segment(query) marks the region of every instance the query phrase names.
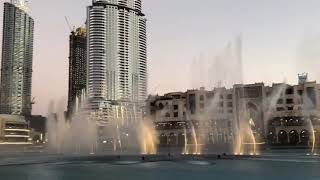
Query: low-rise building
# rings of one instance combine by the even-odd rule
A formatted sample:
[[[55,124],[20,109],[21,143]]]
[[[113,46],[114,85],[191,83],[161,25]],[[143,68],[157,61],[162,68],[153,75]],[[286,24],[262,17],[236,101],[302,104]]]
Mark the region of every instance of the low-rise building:
[[[30,130],[31,128],[31,133],[30,135],[33,141],[33,142],[38,143],[42,143],[44,142],[46,137],[45,137],[47,130],[47,118],[43,116],[39,115],[33,115],[31,116],[27,116],[26,119],[29,125]]]
[[[1,144],[14,145],[23,145],[32,144],[31,140],[30,139],[30,131],[29,126],[27,122],[23,116],[9,115],[0,115],[0,146]]]
[[[203,88],[181,92],[169,93],[162,96],[150,96],[147,101],[146,112],[146,117],[154,122],[159,138],[159,146],[183,146],[185,142],[194,143],[194,135],[196,133],[197,143],[204,144],[233,144],[239,136],[244,136],[243,131],[249,132],[255,137],[255,143],[263,144],[268,143],[274,145],[310,145],[314,141],[320,138],[319,134],[320,130],[320,85],[313,81],[307,81],[307,75],[299,75],[299,84],[295,85],[291,85],[283,83],[273,84],[267,87],[264,83],[246,84],[238,84],[229,89],[223,88],[215,88],[212,90],[206,90]]]

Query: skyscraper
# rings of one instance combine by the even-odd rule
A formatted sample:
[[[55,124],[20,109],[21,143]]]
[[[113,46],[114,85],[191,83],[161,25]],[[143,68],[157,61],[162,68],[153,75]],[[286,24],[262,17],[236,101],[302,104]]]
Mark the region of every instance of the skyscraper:
[[[1,85],[0,89],[1,93],[0,100],[0,113],[4,114],[23,115],[30,115],[32,108],[31,96],[32,74],[33,50],[33,41],[34,21],[27,12],[27,2],[24,0],[11,0],[11,3],[4,3],[3,33],[2,55],[1,74]]]
[[[87,50],[86,43],[87,45],[86,33],[86,29],[84,28],[79,28],[75,30],[77,31],[72,31],[70,36],[69,53],[69,80],[68,103],[68,116],[70,117],[76,107],[76,99],[78,96],[79,100],[81,96],[86,87],[87,78],[86,74],[87,70]]]
[[[147,94],[147,68],[146,45],[146,21],[145,16],[142,12],[142,7],[141,0],[93,0],[93,4],[87,8],[88,52],[87,92],[93,109],[98,109],[100,105],[109,101],[117,101],[138,102],[145,101]]]

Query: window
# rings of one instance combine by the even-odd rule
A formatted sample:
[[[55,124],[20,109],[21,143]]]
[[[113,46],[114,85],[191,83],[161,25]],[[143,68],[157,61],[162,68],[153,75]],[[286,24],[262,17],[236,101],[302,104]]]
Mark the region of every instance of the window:
[[[277,104],[283,104],[283,99],[278,99]]]
[[[284,108],[282,107],[277,107],[277,111],[284,111]]]
[[[174,105],[174,110],[178,110],[179,106],[178,105]]]
[[[159,108],[161,111],[164,107],[162,103],[159,103]]]
[[[204,109],[204,104],[202,103],[200,103],[200,108],[203,109]]]
[[[293,104],[293,99],[287,99],[286,102],[286,104]]]
[[[200,101],[203,101],[204,99],[204,95],[200,95]]]
[[[196,98],[195,94],[190,94],[189,97],[189,101],[188,99],[189,103],[188,101],[190,112],[191,114],[195,114],[196,110]]]
[[[223,99],[223,95],[220,95],[220,99]]]
[[[233,107],[233,103],[232,102],[228,102],[227,105],[229,108]]]
[[[174,112],[174,117],[177,118],[178,116],[178,112]]]
[[[170,113],[166,113],[165,117],[169,118],[170,117]]]
[[[206,94],[207,99],[213,99],[214,97],[214,93],[212,92],[210,92]]]
[[[307,87],[306,92],[308,98],[311,102],[309,106],[309,109],[314,109],[316,106],[316,100],[317,102],[316,98],[317,100],[316,96],[315,89],[314,87]]]
[[[289,88],[287,89],[286,90],[286,94],[289,95],[294,94],[294,89],[293,88]]]
[[[288,107],[288,111],[292,111],[294,108],[292,107]]]
[[[227,97],[228,100],[234,99],[233,98],[232,94],[228,94]]]

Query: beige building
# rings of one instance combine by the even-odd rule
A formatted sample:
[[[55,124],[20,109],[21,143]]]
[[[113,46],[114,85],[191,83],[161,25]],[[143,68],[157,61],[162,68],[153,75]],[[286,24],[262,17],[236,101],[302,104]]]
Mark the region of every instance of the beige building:
[[[23,145],[32,144],[32,143],[30,139],[30,130],[28,124],[24,118],[25,117],[20,116],[10,115],[0,115],[0,146],[1,144],[14,145]]]
[[[207,90],[203,88],[181,92],[169,93],[162,96],[150,96],[147,102],[147,106],[146,117],[154,122],[159,138],[159,142],[160,146],[177,146],[185,144],[185,140],[192,142],[192,134],[195,130],[198,141],[203,144],[232,144],[238,136],[241,129],[245,126],[249,126],[257,142],[262,143],[267,143],[275,145],[307,145],[312,141],[313,131],[315,132],[315,136],[318,137],[317,130],[320,124],[320,83],[307,81],[307,75],[299,75],[299,84],[295,85],[291,85],[282,83],[267,86],[263,83],[247,84],[242,84],[234,85],[232,89],[220,88],[216,88],[212,90]]]

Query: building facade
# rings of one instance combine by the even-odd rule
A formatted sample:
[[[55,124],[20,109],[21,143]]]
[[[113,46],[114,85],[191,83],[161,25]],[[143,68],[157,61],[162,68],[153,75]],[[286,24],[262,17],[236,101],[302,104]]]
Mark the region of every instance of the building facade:
[[[150,96],[147,101],[146,110],[146,119],[153,121],[159,138],[159,145],[162,147],[175,146],[184,148],[185,144],[189,146],[195,143],[195,138],[200,146],[231,144],[233,142],[234,112],[233,100],[234,101],[233,91],[225,88],[217,88],[211,91],[202,88],[198,90],[189,90],[186,92],[180,92],[170,93],[163,96]]]
[[[247,144],[251,143],[250,136],[254,135],[255,143],[279,146],[283,145],[308,146],[314,142],[318,145],[320,138],[320,113],[320,85],[315,82],[307,81],[307,77],[299,77],[305,79],[305,81],[300,80],[298,85],[291,85],[283,83],[266,86],[262,83],[250,84],[242,84],[234,85],[232,89],[220,88],[216,88],[212,90],[206,90],[203,88],[196,90],[189,90],[186,92],[170,93],[163,96],[149,96],[146,107],[146,118],[154,123],[160,146],[181,146],[187,141],[192,143],[192,132],[194,127],[198,143],[205,145],[235,144],[238,137],[242,136],[242,143]],[[249,140],[244,137],[249,136]]]
[[[142,11],[141,0],[93,0],[93,4],[87,8],[88,50],[88,63],[87,92],[92,110],[96,110],[102,107],[108,107],[111,101],[124,101],[135,102],[144,101],[147,96],[147,68],[146,45],[146,20]]]
[[[69,118],[71,117],[77,107],[76,106],[77,104],[81,104],[81,102],[77,102],[77,101],[81,101],[81,96],[83,95],[86,88],[87,78],[87,42],[86,29],[81,27],[76,29],[76,31],[72,31],[70,36],[69,53],[69,79],[68,102],[68,108],[67,113]]]
[[[26,1],[22,0],[12,0],[11,3],[4,3],[3,33],[2,55],[1,74],[1,84],[0,89],[1,93],[0,98],[0,114],[26,115],[30,115],[32,108],[31,92],[32,80],[33,45],[34,21],[26,11],[27,7]]]
[[[30,132],[29,125],[26,120],[22,116],[12,115],[0,115],[0,145],[25,145],[32,144],[32,142],[30,138]]]
[[[307,75],[299,75],[299,84],[292,86],[285,84],[274,84],[272,89],[268,88],[266,91],[267,95],[272,96],[276,95],[277,98],[272,99],[269,103],[269,110],[270,108],[272,113],[266,114],[267,121],[266,125],[267,129],[266,138],[269,144],[276,145],[290,145],[303,146],[314,142],[314,146],[318,146],[320,142],[320,93],[320,85],[313,81],[307,81]]]

